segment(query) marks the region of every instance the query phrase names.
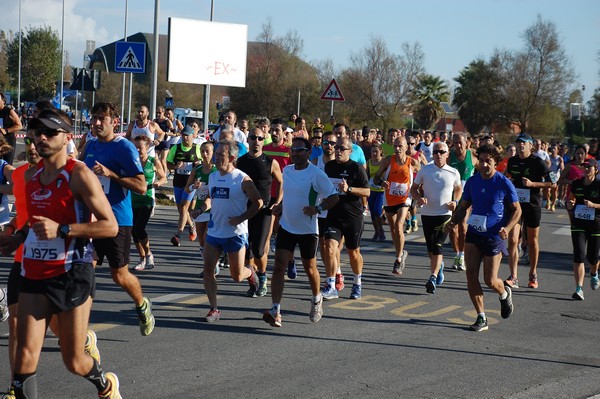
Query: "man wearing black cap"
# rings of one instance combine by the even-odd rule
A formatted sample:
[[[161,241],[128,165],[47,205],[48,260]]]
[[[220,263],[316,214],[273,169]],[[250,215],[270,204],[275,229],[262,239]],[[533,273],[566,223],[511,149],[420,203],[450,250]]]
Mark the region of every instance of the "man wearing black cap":
[[[17,323],[17,342],[14,371],[14,390],[17,398],[37,398],[36,371],[49,319],[56,314],[61,342],[60,348],[65,365],[72,373],[82,376],[95,385],[101,398],[120,398],[118,378],[114,373],[104,373],[97,359],[84,351],[88,323],[95,283],[91,239],[101,239],[115,236],[118,231],[117,221],[99,182],[85,165],[68,157],[66,152],[67,134],[73,130],[68,117],[59,111],[45,110],[28,125],[33,131],[36,149],[42,160],[41,166],[26,171],[28,222],[15,232],[13,236],[3,236],[0,245],[4,253],[9,246],[13,250],[15,239],[24,244],[23,251]]]
[[[521,223],[517,224],[510,232],[508,240],[510,276],[505,280],[505,284],[513,288],[518,288],[517,272],[518,268],[518,253],[519,235],[522,223],[525,227],[524,236],[527,240],[530,264],[528,287],[534,289],[538,288],[537,268],[539,253],[539,229],[541,218],[541,209],[542,201],[541,188],[551,187],[556,183],[550,182],[548,164],[532,153],[533,140],[530,135],[522,133],[516,138],[517,155],[509,159],[505,173],[510,177],[516,189],[522,211]]]

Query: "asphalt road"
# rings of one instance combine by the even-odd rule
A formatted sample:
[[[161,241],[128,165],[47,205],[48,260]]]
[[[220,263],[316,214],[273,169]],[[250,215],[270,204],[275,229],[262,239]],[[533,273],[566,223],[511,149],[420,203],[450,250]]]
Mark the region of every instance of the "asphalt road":
[[[270,307],[270,297],[246,298],[247,283],[234,283],[224,269],[218,277],[221,320],[211,325],[202,321],[209,308],[200,277],[197,244],[182,239],[182,247],[172,247],[169,240],[175,228],[176,209],[161,205],[148,226],[157,266],[154,270],[138,273],[146,295],[153,300],[157,327],[149,337],[141,337],[131,299],[111,281],[106,265],[97,269],[97,293],[91,317],[91,326],[98,334],[103,367],[118,374],[123,398],[314,398],[331,397],[396,398],[466,397],[471,398],[589,397],[600,392],[597,334],[600,318],[598,292],[591,291],[586,277],[585,302],[571,300],[574,284],[571,269],[571,245],[566,214],[543,211],[539,276],[540,287],[536,290],[521,288],[514,291],[515,314],[505,321],[500,318],[498,296],[487,289],[485,297],[490,330],[478,334],[467,329],[476,317],[466,291],[464,272],[446,271],[446,280],[434,295],[426,294],[424,285],[429,274],[422,231],[409,235],[407,268],[402,276],[392,275],[392,242],[374,243],[364,239],[362,246],[365,261],[362,301],[348,300],[349,286],[338,299],[324,303],[324,318],[317,324],[309,322],[310,293],[306,276],[301,270],[296,280],[287,280],[282,304],[283,328],[272,328],[261,320],[262,311]],[[62,363],[56,338],[48,334],[38,370],[39,398],[95,398],[95,389],[90,383],[67,372]],[[7,323],[0,323],[0,387],[8,386]],[[0,285],[6,281],[11,260],[1,258]],[[529,269],[520,265],[522,286]],[[368,222],[364,238],[372,237],[372,226]],[[505,262],[500,270],[503,278],[509,273]],[[446,248],[447,262],[451,263],[450,248]],[[132,252],[132,264],[138,258]]]

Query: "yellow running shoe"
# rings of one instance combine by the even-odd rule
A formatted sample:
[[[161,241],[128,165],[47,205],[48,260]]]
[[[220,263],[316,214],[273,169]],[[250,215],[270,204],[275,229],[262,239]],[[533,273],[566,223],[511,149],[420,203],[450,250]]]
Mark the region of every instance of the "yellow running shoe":
[[[88,330],[86,336],[87,336],[86,343],[84,348],[84,352],[89,355],[96,360],[99,365],[101,362],[101,357],[97,345],[97,336],[93,330]]]
[[[106,380],[110,381],[110,388],[107,393],[103,395],[100,394],[97,396],[101,399],[122,399],[119,390],[119,382],[118,378],[115,373],[110,372],[105,373]]]

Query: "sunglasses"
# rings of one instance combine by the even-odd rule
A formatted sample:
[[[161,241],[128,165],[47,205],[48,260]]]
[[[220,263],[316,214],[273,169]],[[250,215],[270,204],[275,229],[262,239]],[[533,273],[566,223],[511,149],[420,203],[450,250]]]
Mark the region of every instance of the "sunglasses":
[[[345,151],[349,150],[349,148],[345,148],[345,147],[340,145],[336,145],[335,147],[334,145],[334,149],[340,151]]]
[[[431,152],[435,155],[441,155],[446,153],[448,151],[442,150],[434,150]]]
[[[56,129],[40,128],[38,129],[33,129],[33,132],[34,136],[39,137],[44,134],[46,137],[54,137],[58,135],[59,133],[63,133],[67,132],[61,129]]]
[[[335,142],[334,141],[324,140],[322,142],[322,146],[335,145]]]
[[[305,151],[308,151],[308,148],[304,147],[291,147],[290,150],[293,153]]]
[[[312,136],[312,139],[322,139],[322,136]]]
[[[413,142],[407,142],[408,145],[414,145],[417,143]]]
[[[252,135],[250,135],[248,136],[250,140],[255,140],[253,141],[259,140],[257,141],[262,141],[266,138],[262,136]]]
[[[24,139],[24,143],[26,146],[30,146],[30,145],[34,144],[34,140],[32,138],[26,137]]]

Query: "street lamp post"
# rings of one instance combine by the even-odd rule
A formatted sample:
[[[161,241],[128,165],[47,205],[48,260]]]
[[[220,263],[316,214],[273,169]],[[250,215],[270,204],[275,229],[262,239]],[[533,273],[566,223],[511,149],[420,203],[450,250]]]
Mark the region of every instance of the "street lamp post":
[[[206,136],[208,134],[209,122],[210,95],[211,88],[209,84],[205,84],[204,89],[204,101],[203,124],[203,128]],[[214,16],[214,0],[211,0],[211,5],[210,20],[212,23]]]
[[[154,21],[154,35],[152,69],[151,97],[151,111],[152,119],[154,119],[155,115],[157,99],[157,87],[158,65],[159,38],[159,16],[160,0],[155,0]]]

